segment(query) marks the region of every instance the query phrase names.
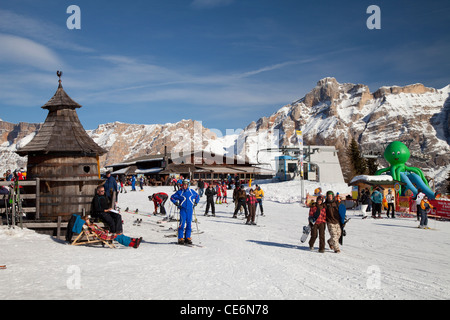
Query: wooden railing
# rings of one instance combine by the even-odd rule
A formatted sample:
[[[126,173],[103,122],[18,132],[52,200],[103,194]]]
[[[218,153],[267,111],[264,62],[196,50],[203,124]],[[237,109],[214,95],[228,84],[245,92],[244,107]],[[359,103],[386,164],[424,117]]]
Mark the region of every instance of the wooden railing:
[[[35,220],[39,219],[40,215],[39,210],[39,193],[40,195],[39,187],[40,183],[38,178],[37,180],[18,180],[18,187],[35,187],[33,188],[27,188],[27,192],[22,193],[22,188],[20,191],[20,200],[34,200],[35,206],[22,206],[21,202],[22,210],[19,214],[26,213],[35,213]],[[9,203],[9,200],[12,199],[16,202],[16,194],[15,181],[0,181],[0,186],[8,187],[9,191],[9,194],[3,195],[0,196],[0,213],[5,213],[9,206],[11,209],[13,214],[12,217],[15,218],[15,208],[20,206],[16,203]],[[34,192],[30,193],[30,189],[34,189]]]

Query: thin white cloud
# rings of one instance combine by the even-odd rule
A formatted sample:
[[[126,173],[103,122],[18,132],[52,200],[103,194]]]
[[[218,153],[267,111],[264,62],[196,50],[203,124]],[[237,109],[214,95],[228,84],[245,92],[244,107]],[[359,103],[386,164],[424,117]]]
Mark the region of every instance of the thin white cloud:
[[[65,27],[65,23],[61,26],[50,22],[22,15],[8,10],[0,9],[0,32],[12,34],[33,40],[37,42],[42,43],[53,48],[66,49],[78,52],[93,52],[93,49],[78,44],[73,41],[68,40],[67,33],[68,30]]]
[[[194,7],[200,9],[205,9],[217,7],[230,5],[234,0],[195,0],[190,4]]]
[[[89,83],[78,82],[81,87],[91,92],[83,96],[89,99],[95,98],[98,102],[103,99],[109,99],[114,96],[114,102],[121,101],[137,101],[135,102],[174,100],[178,98],[182,101],[187,101],[200,104],[209,104],[210,99],[232,105],[253,104],[271,99],[260,92],[269,90],[275,85],[271,84],[263,90],[259,89],[266,84],[262,82],[258,83],[257,75],[293,65],[310,62],[311,59],[292,61],[267,66],[254,70],[235,73],[201,74],[194,74],[176,67],[171,68],[141,61],[132,57],[116,55],[105,55],[97,57],[101,61],[107,63],[92,69],[83,71],[83,76],[90,79]],[[108,79],[107,83],[98,79]],[[244,93],[245,88],[249,90],[248,94]],[[275,99],[279,101],[280,95]],[[91,85],[93,81],[97,85]],[[253,76],[252,80],[248,79]]]
[[[61,59],[49,48],[34,41],[21,37],[10,35],[0,33],[0,59],[3,63],[6,62],[21,65],[28,65],[43,70],[55,70],[63,64]]]
[[[308,63],[317,60],[317,58],[311,58],[309,59],[299,60],[293,61],[289,61],[272,65],[260,68],[260,69],[255,70],[241,73],[242,74],[237,75],[238,78],[241,78],[253,76],[261,73],[266,72],[272,71],[283,68],[289,66],[299,64]]]

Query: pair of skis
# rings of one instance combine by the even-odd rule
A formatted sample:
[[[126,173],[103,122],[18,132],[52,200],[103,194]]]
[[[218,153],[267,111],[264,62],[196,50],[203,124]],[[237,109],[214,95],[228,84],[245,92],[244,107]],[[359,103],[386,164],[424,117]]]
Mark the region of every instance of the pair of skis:
[[[14,184],[12,193],[9,198],[9,203],[11,210],[8,215],[8,207],[5,208],[6,212],[6,216],[7,224],[9,228],[15,228],[16,222],[17,224],[16,218],[19,218],[20,227],[23,228],[23,216],[22,201],[20,197],[20,191],[19,180],[17,172],[15,170],[14,175]]]

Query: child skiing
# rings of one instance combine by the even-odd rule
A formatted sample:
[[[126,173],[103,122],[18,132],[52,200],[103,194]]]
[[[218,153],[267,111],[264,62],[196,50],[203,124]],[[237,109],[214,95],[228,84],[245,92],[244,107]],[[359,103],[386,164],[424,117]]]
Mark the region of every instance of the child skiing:
[[[227,203],[227,186],[224,181],[222,184],[222,203]]]
[[[220,182],[216,185],[216,192],[217,196],[216,199],[216,204],[221,204],[222,202],[222,188]]]
[[[428,226],[428,213],[431,209],[435,208],[429,203],[428,198],[426,195],[424,195],[420,203],[420,205],[418,209],[419,210],[418,213],[420,213],[420,223],[419,228],[424,229],[430,229]]]

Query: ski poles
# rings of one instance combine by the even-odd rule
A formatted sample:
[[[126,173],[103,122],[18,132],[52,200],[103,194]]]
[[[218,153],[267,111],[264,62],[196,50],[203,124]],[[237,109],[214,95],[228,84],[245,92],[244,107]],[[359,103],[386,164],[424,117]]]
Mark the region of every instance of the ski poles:
[[[196,213],[195,206],[193,209],[195,221],[196,222],[197,232],[199,240],[199,244],[201,244],[200,236],[200,232],[199,231],[197,218]]]
[[[256,204],[258,203],[255,204],[256,208],[256,224],[258,224],[258,217],[259,219],[258,208],[259,206]]]

